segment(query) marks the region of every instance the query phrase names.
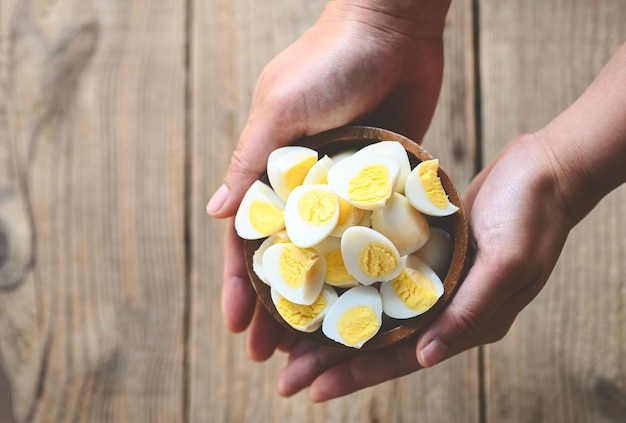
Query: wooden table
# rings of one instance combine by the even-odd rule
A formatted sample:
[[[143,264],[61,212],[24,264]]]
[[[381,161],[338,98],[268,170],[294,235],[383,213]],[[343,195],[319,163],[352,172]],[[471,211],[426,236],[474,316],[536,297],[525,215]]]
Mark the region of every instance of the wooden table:
[[[276,395],[275,380],[285,358],[280,353],[264,364],[250,362],[245,352],[245,336],[229,334],[222,324],[220,309],[223,222],[211,221],[204,212],[206,201],[220,183],[246,117],[255,80],[264,65],[314,21],[326,3],[321,0],[189,0],[185,2],[149,0],[0,0],[0,369],[0,422],[416,422],[626,422],[626,191],[622,187],[608,196],[571,234],[555,272],[538,298],[523,312],[504,341],[459,355],[439,366],[321,405],[310,405],[305,392],[287,400]],[[441,102],[423,145],[438,157],[462,190],[474,173],[516,134],[540,128],[576,98],[626,37],[626,3],[622,0],[454,0],[447,22],[445,78]]]

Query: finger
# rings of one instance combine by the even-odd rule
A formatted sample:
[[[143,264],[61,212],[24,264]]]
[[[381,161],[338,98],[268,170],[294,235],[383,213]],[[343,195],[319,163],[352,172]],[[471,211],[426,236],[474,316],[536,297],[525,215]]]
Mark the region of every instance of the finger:
[[[257,301],[255,311],[250,325],[247,344],[248,355],[255,361],[264,361],[271,357],[281,339],[284,329],[269,313],[260,301]]]
[[[317,346],[311,349],[310,345],[302,344],[298,344],[302,349],[300,355],[290,359],[279,375],[278,384],[278,390],[281,395],[286,396],[290,396],[309,386],[321,373],[341,362],[356,355],[357,352],[345,349],[336,349]]]
[[[297,341],[289,352],[288,363],[291,363],[292,361],[297,359],[303,355],[310,352],[319,347],[319,345],[309,341],[305,340]]]
[[[231,218],[227,225],[225,237],[225,253],[223,282],[221,304],[223,318],[228,329],[234,332],[240,332],[244,330],[248,327],[254,311],[256,298],[256,294],[249,281],[244,260],[243,247],[243,242],[237,235],[234,229],[233,222]]]
[[[312,382],[309,394],[310,399],[315,402],[320,402],[347,395],[356,391],[362,389],[415,372],[421,368],[417,360],[415,352],[415,340],[391,348],[367,352],[337,365],[324,372]]]
[[[285,100],[281,98],[257,102],[259,106],[254,106],[249,119],[241,135],[238,143],[232,155],[223,183],[214,194],[207,205],[207,213],[217,218],[222,218],[234,215],[246,191],[265,171],[269,153],[279,147],[287,145],[306,134],[303,119],[299,119],[300,114],[299,109],[290,103],[297,101],[292,98]],[[290,108],[295,110],[287,112]]]
[[[294,349],[298,343],[302,341],[302,338],[293,333],[289,331],[284,331],[282,336],[277,346],[277,349],[282,352],[287,352],[291,353]]]
[[[453,299],[431,326],[419,338],[417,348],[417,357],[422,366],[429,367],[469,346],[477,345],[480,341],[480,336],[487,324],[502,304],[518,290],[520,281],[526,281],[525,286],[535,280],[538,275],[530,275],[526,274],[528,270],[518,258],[505,258],[489,259],[479,250],[474,264]]]

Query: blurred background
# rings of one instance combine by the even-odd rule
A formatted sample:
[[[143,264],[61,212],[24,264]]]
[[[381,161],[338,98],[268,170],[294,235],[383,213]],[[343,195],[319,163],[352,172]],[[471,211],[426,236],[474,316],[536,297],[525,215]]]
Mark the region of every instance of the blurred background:
[[[186,0],[0,0],[0,422],[392,422],[626,422],[626,189],[615,190],[572,232],[555,272],[537,299],[522,313],[507,336],[498,343],[469,351],[435,367],[322,405],[311,405],[305,392],[286,400],[276,394],[275,383],[286,356],[278,353],[266,363],[250,362],[245,351],[245,334],[228,334],[220,315],[223,222],[210,220],[204,210],[211,193],[218,187],[247,116],[254,84],[264,65],[317,19],[326,0]],[[447,20],[445,82],[434,121],[423,142],[463,191],[477,170],[517,134],[540,128],[578,97],[626,37],[626,3],[622,0],[454,0]]]

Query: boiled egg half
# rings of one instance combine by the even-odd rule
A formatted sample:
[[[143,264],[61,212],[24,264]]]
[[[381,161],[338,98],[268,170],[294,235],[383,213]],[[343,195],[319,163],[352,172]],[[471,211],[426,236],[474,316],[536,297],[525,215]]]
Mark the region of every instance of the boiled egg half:
[[[444,290],[442,282],[435,272],[427,265],[417,257],[411,255],[403,257],[402,262],[402,271],[399,276],[391,281],[381,284],[380,293],[382,300],[384,313],[393,318],[400,319],[412,318],[425,312],[431,308],[443,294]]]
[[[244,196],[235,216],[235,228],[237,233],[241,238],[251,240],[260,239],[276,233],[285,228],[284,203],[268,185],[258,180],[257,179],[250,187]]]
[[[359,226],[354,226],[346,230],[341,238],[341,251],[345,266],[349,273],[355,277],[358,281],[365,285],[370,285],[376,282],[390,280],[398,276],[401,270],[401,257],[396,247],[388,238],[371,228]]]
[[[326,272],[326,265],[324,260],[318,252],[311,248],[301,248],[292,243],[279,243],[268,247],[262,257],[262,267],[270,286],[274,288],[284,297],[294,303],[308,305],[312,304],[317,298],[322,289]]]
[[[382,324],[382,302],[378,290],[373,287],[363,286],[357,286],[344,292],[329,309],[322,323],[322,331],[329,338],[344,345],[355,348],[359,348],[378,333]]]
[[[450,202],[438,175],[438,158],[421,162],[410,173],[406,181],[405,194],[410,203],[418,210],[430,216],[447,216],[456,212],[459,208]]]

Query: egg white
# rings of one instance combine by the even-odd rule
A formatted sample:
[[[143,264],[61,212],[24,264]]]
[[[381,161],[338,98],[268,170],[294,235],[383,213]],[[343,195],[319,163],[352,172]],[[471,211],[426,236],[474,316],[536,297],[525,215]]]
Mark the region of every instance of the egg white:
[[[413,253],[421,248],[429,240],[429,224],[425,216],[411,205],[404,195],[395,192],[383,208],[372,211],[371,224],[372,229],[376,230],[387,237],[397,248],[401,256]]]
[[[325,156],[318,160],[309,171],[304,178],[303,185],[318,184],[323,184],[327,183],[327,175],[330,168],[334,165],[334,161],[329,156],[325,155]]]
[[[287,180],[287,175],[292,168],[299,165],[306,160],[316,161],[310,165],[312,166],[316,163],[319,157],[317,151],[303,146],[285,146],[272,151],[268,157],[266,169],[267,174],[270,184],[280,198],[286,202],[293,188]],[[309,169],[302,175],[302,179],[295,186],[301,185]]]
[[[427,264],[439,275],[442,280],[446,278],[452,258],[454,245],[450,234],[442,229],[435,227],[431,227],[429,240],[425,245],[413,254]]]

